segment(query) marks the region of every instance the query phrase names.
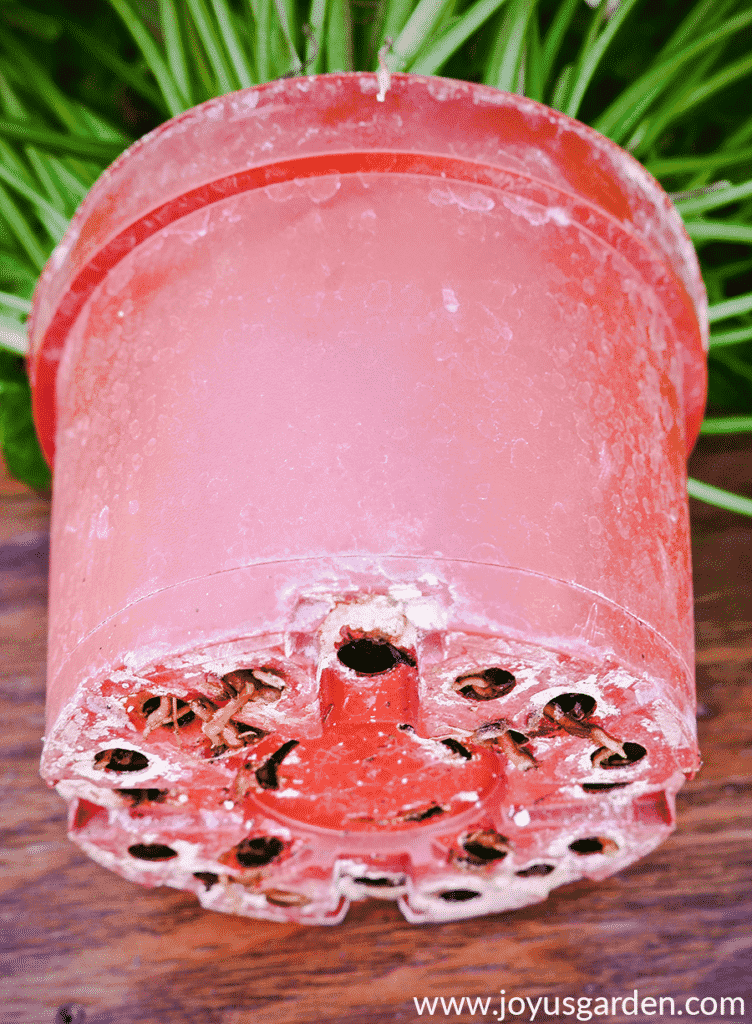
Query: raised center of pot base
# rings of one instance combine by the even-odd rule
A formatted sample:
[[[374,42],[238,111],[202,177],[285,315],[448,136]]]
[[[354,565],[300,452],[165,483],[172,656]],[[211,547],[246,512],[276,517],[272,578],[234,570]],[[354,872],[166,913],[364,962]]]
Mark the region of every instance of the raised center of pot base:
[[[486,798],[488,790],[503,781],[501,759],[489,749],[470,749],[457,740],[427,740],[387,722],[325,732],[323,739],[304,742],[294,750],[295,765],[286,757],[283,780],[276,776],[277,785],[255,798],[257,804],[288,819],[332,830],[383,833],[387,831],[414,829],[459,815]]]

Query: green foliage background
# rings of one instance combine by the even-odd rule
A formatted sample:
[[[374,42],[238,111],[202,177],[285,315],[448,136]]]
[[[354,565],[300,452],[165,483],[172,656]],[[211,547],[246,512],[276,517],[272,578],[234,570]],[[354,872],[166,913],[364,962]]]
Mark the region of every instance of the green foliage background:
[[[752,10],[748,0],[604,0],[593,9],[583,0],[140,0],[0,0],[0,440],[11,472],[35,488],[46,488],[51,481],[35,439],[22,356],[26,346],[24,325],[36,279],[74,211],[103,168],[137,137],[179,112],[216,95],[286,75],[379,68],[459,78],[525,94],[581,119],[632,152],[672,192],[699,254],[709,296],[712,325],[709,406],[702,432],[732,434],[752,430]],[[690,494],[752,516],[752,500],[690,480]]]

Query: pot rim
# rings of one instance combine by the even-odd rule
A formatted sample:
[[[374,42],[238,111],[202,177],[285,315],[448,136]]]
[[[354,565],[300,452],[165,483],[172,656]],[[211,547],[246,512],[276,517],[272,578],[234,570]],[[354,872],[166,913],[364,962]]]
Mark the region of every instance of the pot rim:
[[[30,346],[27,362],[33,395],[34,416],[42,449],[52,467],[56,424],[56,376],[69,331],[88,298],[113,267],[145,239],[184,216],[236,194],[296,178],[338,173],[419,173],[499,188],[494,179],[513,175],[538,187],[542,197],[557,193],[583,209],[573,222],[587,231],[584,220],[602,219],[595,233],[612,246],[621,246],[637,271],[651,278],[670,297],[671,314],[682,319],[679,340],[684,349],[688,455],[695,442],[704,410],[709,329],[706,294],[695,250],[677,210],[657,180],[631,155],[592,128],[534,100],[479,84],[436,76],[393,74],[384,100],[378,103],[379,83],[375,73],[351,72],[280,79],[211,99],[167,121],[136,141],[105,169],[79,207],[36,284],[28,326]],[[182,136],[204,134],[203,142],[228,123],[258,125],[271,114],[293,121],[280,152],[225,161],[225,167],[181,166],[182,178],[142,188],[133,204],[139,176],[164,170],[165,149]],[[446,115],[447,100],[467,103],[486,121],[484,138],[469,137],[472,143],[496,144],[496,153],[477,153],[469,158],[454,151],[450,141],[444,141],[443,153],[425,145],[416,131],[416,146],[403,127],[402,114],[424,114],[411,127],[425,129]],[[333,151],[307,144],[306,107],[321,97],[323,108],[345,110],[330,124],[347,128],[356,136],[351,146]],[[515,114],[535,130],[536,174],[523,167],[511,141],[499,149],[494,130],[505,129]],[[350,108],[372,103],[372,121],[394,141],[358,145],[356,126],[344,119]],[[587,175],[555,160],[562,138],[591,161]],[[605,185],[611,190],[592,198],[586,185]],[[468,142],[463,125],[453,126],[459,142]],[[421,106],[404,107],[416,88]],[[131,209],[124,213],[117,199],[131,198]],[[352,165],[341,171],[342,160]]]

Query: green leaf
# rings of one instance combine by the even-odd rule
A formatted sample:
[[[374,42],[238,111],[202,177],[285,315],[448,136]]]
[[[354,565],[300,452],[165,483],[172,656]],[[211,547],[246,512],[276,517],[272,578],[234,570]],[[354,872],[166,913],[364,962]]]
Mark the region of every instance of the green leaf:
[[[556,13],[543,41],[541,57],[541,75],[545,92],[549,92],[549,86],[558,55],[569,27],[576,13],[581,6],[581,0],[564,0],[559,3]]]
[[[715,190],[706,194],[674,203],[684,219],[688,216],[734,203],[746,198],[752,197],[752,180],[746,182]]]
[[[587,40],[574,73],[566,106],[564,112],[572,118],[577,116],[583,98],[597,68],[618,30],[638,0],[622,0],[619,6],[598,36],[591,41]],[[593,24],[598,25],[597,14],[605,8],[607,0],[601,0]]]
[[[700,433],[705,435],[734,434],[746,432],[752,432],[752,415],[748,416],[706,417],[701,426]]]
[[[752,225],[723,221],[707,220],[685,221],[685,227],[690,237],[694,242],[707,241],[722,241],[744,243],[752,243]]]
[[[0,304],[20,311],[28,315],[31,311],[31,302],[28,300],[15,295],[0,291]]]
[[[645,164],[646,169],[657,178],[701,172],[707,172],[712,175],[719,171],[739,165],[752,164],[752,147],[731,151],[695,156],[668,157],[648,160]]]
[[[25,356],[28,350],[28,339],[25,329],[20,321],[12,316],[5,316],[0,311],[0,346],[9,349],[18,355]]]
[[[67,134],[9,119],[0,119],[0,137],[11,139],[41,147],[54,153],[76,155],[104,165],[113,161],[126,147],[118,142],[101,140],[80,135]]]
[[[326,63],[327,71],[351,71],[353,66],[352,29],[348,0],[328,0],[328,7],[326,37]]]
[[[13,201],[4,187],[0,184],[0,215],[4,220],[7,226],[15,236],[19,243],[38,272],[42,270],[48,258],[48,252],[41,247],[34,233],[30,228],[24,216]]]
[[[539,24],[538,16],[530,18],[528,28],[524,64],[524,94],[537,102],[543,102],[544,80],[542,62],[542,55]]]
[[[16,192],[28,200],[47,216],[47,222],[51,225],[50,232],[55,242],[59,241],[67,229],[68,219],[64,216],[36,190],[28,186],[16,175],[0,163],[0,179],[10,186]]]
[[[308,22],[310,29],[310,35],[307,41],[305,53],[306,63],[310,73],[316,74],[320,72],[323,66],[324,52],[323,39],[327,5],[326,0],[311,0]]]
[[[109,0],[110,4],[123,21],[135,41],[157,82],[171,116],[181,113],[185,108],[182,96],[158,47],[147,28],[139,17],[134,13],[127,0]]]
[[[485,84],[509,92],[515,92],[525,52],[525,44],[529,21],[537,16],[537,0],[510,0],[492,47],[491,56],[484,77]]]
[[[76,42],[116,76],[118,80],[128,85],[136,93],[165,114],[170,114],[161,94],[141,73],[134,64],[125,60],[113,49],[99,38],[72,21],[66,19],[63,23],[66,31]]]
[[[391,69],[398,72],[408,68],[443,17],[447,9],[452,6],[453,0],[420,0],[394,43],[387,61]]]
[[[716,507],[743,514],[752,517],[752,499],[744,497],[689,477],[687,489],[690,496]]]
[[[621,92],[619,96],[592,125],[596,130],[618,141],[622,134],[620,127],[625,119],[628,120],[633,109],[647,93],[659,86],[667,88],[676,74],[680,72],[684,65],[718,43],[732,36],[739,35],[752,21],[752,10],[727,20],[720,26],[706,33],[666,59],[661,59],[648,71],[642,74],[632,85]]]
[[[185,0],[186,5],[205,50],[210,64],[217,79],[220,92],[224,94],[232,91],[238,88],[238,83],[221,43],[217,37],[205,6],[202,0]]]
[[[269,41],[271,36],[271,10],[272,0],[248,0],[248,6],[250,10],[254,27],[254,44],[253,49],[256,72],[259,81],[263,83],[271,79],[271,57]],[[324,36],[320,34],[317,38],[321,40]]]
[[[385,11],[379,37],[382,41],[388,38],[396,40],[408,22],[414,6],[414,0],[390,0],[385,6]]]
[[[192,92],[181,34],[179,17],[173,0],[159,0],[160,23],[166,55],[167,63],[179,102],[187,109],[192,103]]]
[[[9,471],[15,478],[38,490],[47,490],[51,483],[51,475],[38,444],[31,411],[31,391],[23,370],[23,362],[15,354],[0,350],[0,443],[5,461]]]
[[[420,53],[410,68],[411,73],[423,75],[435,75],[443,65],[483,23],[495,13],[507,0],[476,0],[472,7],[467,10],[436,42]]]
[[[709,348],[712,349],[738,344],[752,340],[752,325],[747,327],[727,332],[711,333],[709,340]]]
[[[699,84],[682,88],[671,105],[666,107],[659,116],[654,117],[649,131],[641,140],[641,147],[645,150],[649,150],[654,142],[659,139],[670,124],[689,111],[739,79],[748,76],[752,71],[752,56],[746,57],[723,69]]]
[[[710,324],[720,320],[739,315],[752,311],[752,293],[747,293],[722,302],[713,304],[709,306],[708,313]]]
[[[289,55],[290,61],[287,66],[292,65],[292,72],[297,75],[302,71],[303,63],[298,54],[295,44],[291,27],[291,16],[294,10],[292,0],[288,4],[283,0],[274,0],[279,22]],[[343,30],[346,34],[345,43],[350,55],[347,70],[351,70],[353,66],[352,59],[352,23],[349,0],[342,0],[341,11]]]
[[[211,0],[221,36],[230,59],[230,64],[233,69],[239,85],[244,88],[251,87],[254,83],[252,70],[241,45],[234,26],[231,13],[225,0]]]

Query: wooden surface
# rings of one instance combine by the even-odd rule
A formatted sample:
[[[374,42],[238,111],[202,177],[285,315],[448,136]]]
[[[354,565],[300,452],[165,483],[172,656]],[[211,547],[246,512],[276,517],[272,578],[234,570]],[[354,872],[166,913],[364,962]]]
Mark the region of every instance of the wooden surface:
[[[442,926],[411,926],[389,902],[354,904],[346,921],[339,927],[308,929],[219,915],[201,909],[192,896],[166,889],[144,890],[95,865],[65,838],[64,804],[37,776],[43,722],[49,502],[5,480],[0,499],[0,660],[2,851],[0,866],[3,971],[0,986],[0,1020],[17,1024],[138,1024],[314,1024],[419,1020],[412,996],[497,996],[598,998],[630,995],[674,997],[679,1010],[687,997],[744,997],[747,1022],[752,1018],[752,521],[692,502],[696,605],[699,723],[704,768],[680,795],[678,832],[648,858],[602,884],[580,882],[555,891],[548,903],[521,911]],[[739,441],[702,440],[689,467],[699,478],[752,495],[752,438]],[[446,1021],[494,1020],[495,1001],[487,1013],[435,1014]],[[617,1003],[616,1014],[592,1018],[612,1022],[669,1019],[655,1015],[623,1015]],[[707,1002],[697,1020],[728,1021]],[[577,1020],[563,1016],[536,1015],[535,1020]]]

